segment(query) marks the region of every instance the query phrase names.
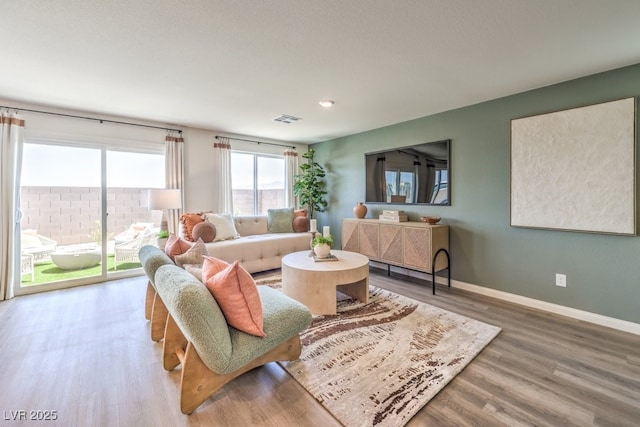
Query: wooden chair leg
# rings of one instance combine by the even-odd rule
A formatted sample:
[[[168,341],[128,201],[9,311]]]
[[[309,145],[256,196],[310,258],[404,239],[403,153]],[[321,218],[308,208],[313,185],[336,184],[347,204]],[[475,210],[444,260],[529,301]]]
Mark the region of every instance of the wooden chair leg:
[[[156,292],[154,299],[151,316],[151,339],[156,342],[162,340],[164,336],[167,317],[169,314],[167,308],[160,297]]]
[[[218,374],[210,370],[201,360],[190,341],[185,350],[177,349],[177,355],[182,363],[182,369],[180,389],[180,405],[182,413],[190,414],[207,399],[227,383],[245,372],[270,362],[287,360],[292,361],[300,357],[301,349],[300,337],[296,335],[250,363],[235,371],[227,374]]]
[[[188,342],[179,328],[171,315],[169,314],[166,319],[166,325],[164,334],[163,355],[163,367],[169,371],[173,369],[182,362],[181,361],[179,354],[183,353],[187,347]]]
[[[145,318],[150,321],[153,305],[153,303],[156,293],[155,289],[149,280],[148,282],[145,300]]]

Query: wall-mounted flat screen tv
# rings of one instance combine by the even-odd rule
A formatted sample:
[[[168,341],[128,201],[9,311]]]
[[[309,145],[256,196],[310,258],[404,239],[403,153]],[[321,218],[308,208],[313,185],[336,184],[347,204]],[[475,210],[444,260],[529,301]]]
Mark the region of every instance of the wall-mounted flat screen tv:
[[[365,154],[366,188],[366,202],[371,203],[450,205],[450,152],[451,140],[437,141]]]

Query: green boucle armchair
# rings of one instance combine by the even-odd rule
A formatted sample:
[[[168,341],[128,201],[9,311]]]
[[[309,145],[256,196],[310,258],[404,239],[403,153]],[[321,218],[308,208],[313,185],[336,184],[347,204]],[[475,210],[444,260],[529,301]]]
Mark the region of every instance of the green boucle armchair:
[[[310,325],[312,317],[308,307],[267,286],[258,286],[263,312],[263,327],[266,337],[259,337],[247,334],[229,326],[219,306],[207,288],[191,274],[175,265],[165,264],[156,269],[154,280],[156,290],[168,312],[164,337],[163,361],[165,369],[170,370],[182,363],[180,407],[183,413],[189,414],[225,384],[241,374],[269,362],[284,360],[292,361],[298,358],[301,352],[299,333]]]

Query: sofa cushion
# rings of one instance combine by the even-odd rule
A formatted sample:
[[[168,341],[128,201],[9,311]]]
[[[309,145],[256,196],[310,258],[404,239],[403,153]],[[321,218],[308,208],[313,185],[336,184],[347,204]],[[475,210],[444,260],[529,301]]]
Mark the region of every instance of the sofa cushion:
[[[293,208],[282,208],[280,209],[268,209],[267,214],[267,219],[268,231],[271,233],[288,233],[293,232]]]
[[[177,265],[183,268],[185,264],[202,265],[203,261],[203,256],[207,255],[207,250],[205,244],[202,239],[198,239],[187,251],[182,254],[175,255],[174,260]]]
[[[185,213],[181,216],[180,221],[182,229],[182,234],[187,241],[193,241],[198,240],[193,238],[192,233],[193,228],[198,224],[203,222],[203,215],[200,211],[200,213]]]
[[[216,236],[216,229],[212,222],[204,221],[203,222],[196,224],[193,228],[192,232],[192,236],[194,241],[199,239],[202,239],[204,243],[208,243],[214,241]]]
[[[249,273],[274,269],[281,267],[281,258],[290,253],[305,250],[310,250],[310,235],[306,233],[269,233],[244,236],[237,239],[209,243],[205,244],[209,255],[231,263],[237,259],[241,264]]]
[[[255,215],[253,216],[234,216],[234,222],[236,229],[242,237],[246,236],[268,234],[267,215]]]
[[[216,235],[214,241],[218,241],[236,238],[240,236],[235,227],[234,221],[230,213],[226,213],[218,214],[209,213],[205,215],[205,220],[212,223],[216,229]]]
[[[205,278],[204,267],[203,271],[203,277],[205,285],[215,298],[229,324],[239,330],[252,335],[261,337],[265,336],[263,329],[263,319],[262,306],[255,282],[251,275],[239,265],[238,261],[234,261],[232,264],[210,277]]]
[[[193,243],[186,240],[171,233],[165,246],[165,252],[171,259],[171,260],[175,261],[175,256],[182,254],[189,250],[193,244]]]

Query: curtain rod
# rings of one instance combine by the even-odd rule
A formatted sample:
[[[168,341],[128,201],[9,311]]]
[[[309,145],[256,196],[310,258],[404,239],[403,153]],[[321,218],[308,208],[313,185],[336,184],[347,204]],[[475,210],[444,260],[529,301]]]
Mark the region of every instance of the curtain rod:
[[[182,134],[182,130],[156,126],[139,124],[127,122],[110,120],[106,119],[101,119],[93,117],[82,116],[37,110],[16,107],[4,106],[0,106],[0,109],[3,108],[10,110],[23,111],[64,117],[82,119],[86,120],[97,121],[101,123],[108,123],[126,125],[170,131],[174,131]]]
[[[292,145],[288,145],[275,143],[265,142],[258,141],[231,137],[215,136],[215,139],[219,140],[221,138],[225,138],[231,140],[241,141],[259,144],[263,144],[268,145],[285,147],[290,148],[294,150],[296,149],[296,147]]]

